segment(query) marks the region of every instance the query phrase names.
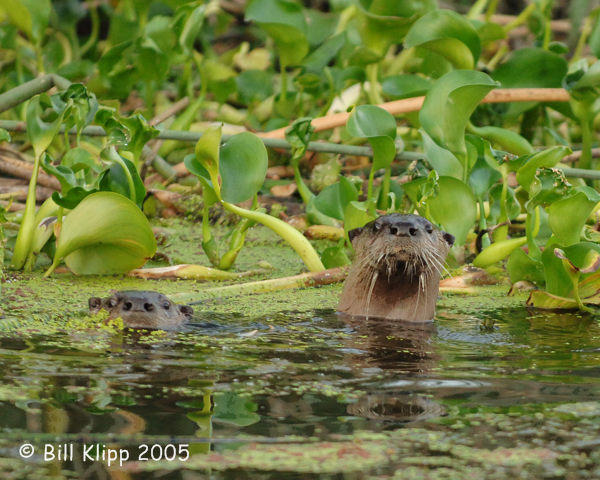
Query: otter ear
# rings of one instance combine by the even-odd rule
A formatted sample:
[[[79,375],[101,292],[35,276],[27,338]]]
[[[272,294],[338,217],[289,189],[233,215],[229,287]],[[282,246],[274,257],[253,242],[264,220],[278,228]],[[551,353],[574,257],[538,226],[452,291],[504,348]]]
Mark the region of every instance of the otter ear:
[[[102,299],[98,297],[93,297],[89,298],[88,303],[90,311],[99,311],[102,305]]]
[[[358,227],[360,228],[351,229],[353,230],[348,231],[348,235],[351,242],[355,239],[354,238],[361,234],[363,230],[363,227]]]
[[[184,314],[187,317],[191,317],[193,314],[193,308],[189,306],[185,305],[180,305],[179,308],[180,312]]]
[[[444,240],[448,243],[449,246],[453,246],[455,241],[455,237],[452,235],[446,232],[443,232],[442,231]]]

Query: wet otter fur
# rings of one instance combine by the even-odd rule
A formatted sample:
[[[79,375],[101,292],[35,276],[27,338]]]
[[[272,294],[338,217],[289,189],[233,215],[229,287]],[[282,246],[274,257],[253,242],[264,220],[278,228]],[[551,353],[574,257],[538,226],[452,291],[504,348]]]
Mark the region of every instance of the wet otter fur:
[[[439,282],[444,262],[450,248],[454,242],[454,236],[437,228],[426,219],[417,215],[396,213],[381,216],[362,227],[350,231],[349,235],[355,251],[355,258],[345,282],[338,309],[339,311],[350,315],[416,322],[427,322],[433,320],[439,288]]]
[[[134,329],[149,329],[174,330],[185,324],[192,317],[193,311],[192,307],[185,305],[177,305],[164,295],[155,291],[135,290],[113,292],[112,296],[106,298],[92,297],[88,300],[89,308],[91,313],[97,313],[102,309],[107,310],[110,319],[121,317],[125,326]]]

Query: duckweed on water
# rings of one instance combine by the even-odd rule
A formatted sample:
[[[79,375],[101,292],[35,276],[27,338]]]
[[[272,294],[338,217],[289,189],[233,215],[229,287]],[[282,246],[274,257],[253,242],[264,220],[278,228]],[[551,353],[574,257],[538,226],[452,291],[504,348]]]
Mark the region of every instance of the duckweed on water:
[[[87,298],[107,294],[110,289],[155,289],[168,294],[196,291],[215,285],[183,281],[148,281],[125,277],[77,277],[61,273],[43,281],[38,274],[10,274],[4,289],[9,316],[0,321],[1,427],[7,437],[0,446],[9,458],[0,462],[0,471],[8,478],[44,478],[48,472],[61,472],[62,478],[80,478],[91,465],[27,463],[17,457],[16,449],[25,439],[37,445],[48,441],[47,434],[62,441],[80,442],[85,434],[97,441],[124,445],[133,450],[142,441],[193,443],[193,455],[187,462],[130,462],[122,468],[136,478],[161,478],[170,470],[211,472],[211,478],[235,479],[241,469],[254,478],[443,479],[466,478],[589,478],[599,475],[600,457],[596,452],[600,427],[600,375],[600,326],[590,315],[535,313],[522,308],[523,296],[507,297],[507,285],[479,288],[477,296],[442,296],[436,326],[423,329],[353,321],[333,314],[341,286],[229,298],[209,298],[195,309],[194,323],[182,332],[132,332],[87,313]],[[241,251],[238,269],[252,269],[266,257],[273,265],[277,276],[298,274],[303,268],[289,247],[282,244],[266,229],[256,228],[249,233],[249,247]],[[168,242],[159,248],[173,260],[206,264],[204,255],[189,246],[200,240],[195,227],[178,220],[162,225],[169,230]]]

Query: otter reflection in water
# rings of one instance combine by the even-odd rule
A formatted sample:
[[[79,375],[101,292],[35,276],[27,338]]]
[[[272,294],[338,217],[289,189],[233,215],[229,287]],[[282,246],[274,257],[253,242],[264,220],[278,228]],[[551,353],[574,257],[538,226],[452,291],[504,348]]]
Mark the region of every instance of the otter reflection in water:
[[[439,288],[440,274],[448,252],[455,240],[451,234],[441,231],[424,218],[413,214],[389,214],[380,217],[362,227],[348,232],[355,251],[355,258],[344,286],[338,310],[351,315],[417,322],[427,322],[433,320]]]
[[[349,354],[346,361],[352,365],[353,369],[370,371],[374,368],[378,368],[401,378],[409,379],[422,376],[433,370],[438,360],[430,338],[437,332],[433,323],[422,324],[399,322],[390,322],[386,319],[364,318],[340,314],[340,318],[355,331],[346,342]],[[354,416],[389,423],[406,423],[444,415],[445,409],[429,396],[413,392],[404,387],[384,387],[366,394],[347,406],[347,412]]]

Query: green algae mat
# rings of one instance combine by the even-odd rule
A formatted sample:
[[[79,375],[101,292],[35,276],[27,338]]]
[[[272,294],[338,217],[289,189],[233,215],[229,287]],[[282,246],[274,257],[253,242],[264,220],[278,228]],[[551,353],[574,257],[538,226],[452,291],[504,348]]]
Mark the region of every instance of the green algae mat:
[[[87,315],[87,298],[118,289],[155,289],[167,294],[201,292],[214,284],[115,277],[77,277],[59,272],[50,278],[9,272],[3,286],[3,317],[0,321],[0,478],[263,479],[403,479],[600,478],[600,328],[594,316],[527,311],[522,296],[508,297],[508,286],[488,287],[471,296],[445,296],[440,300],[436,324],[428,327],[411,327],[345,318],[334,313],[340,285],[230,298],[207,297],[196,308],[194,322],[182,332],[127,332]],[[251,270],[268,261],[274,269],[263,278],[301,273],[301,261],[270,232],[259,227],[249,232],[248,247],[240,253],[238,269]],[[161,224],[166,238],[158,250],[173,263],[202,262],[199,228],[179,220]]]

